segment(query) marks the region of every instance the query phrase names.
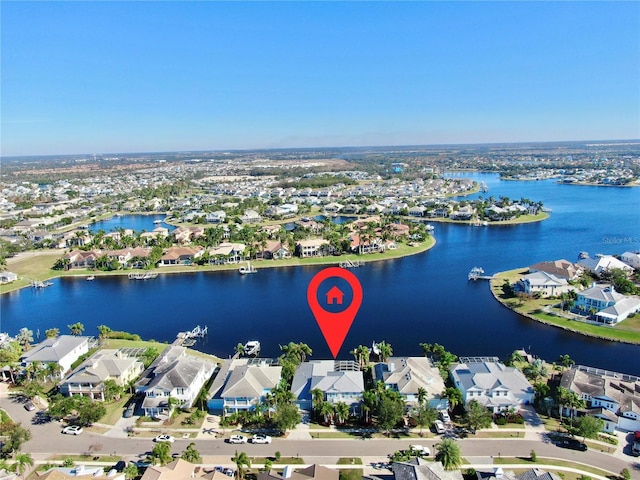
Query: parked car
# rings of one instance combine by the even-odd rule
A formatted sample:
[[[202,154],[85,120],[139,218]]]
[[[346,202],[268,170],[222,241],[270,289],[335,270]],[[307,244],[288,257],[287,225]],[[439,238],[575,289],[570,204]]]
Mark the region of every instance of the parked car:
[[[410,445],[409,450],[413,453],[415,453],[422,456],[429,456],[430,454],[430,449],[422,445]]]
[[[588,448],[586,444],[576,439],[572,438],[562,438],[556,443],[559,447],[571,449],[581,451],[587,451]]]
[[[112,468],[112,469],[117,471],[118,472],[122,472],[126,466],[126,462],[122,461],[118,461]]]
[[[154,438],[154,442],[165,442],[172,443],[176,440],[175,439],[173,436],[165,434],[160,434],[162,435],[159,435]]]
[[[62,433],[64,434],[75,435],[79,435],[83,432],[83,428],[79,426],[75,425],[71,425],[73,426],[68,426],[64,428],[63,427]]]
[[[443,410],[439,412],[439,416],[441,420],[445,423],[449,423],[451,420],[449,415],[447,411],[445,410]]]
[[[436,420],[434,423],[434,427],[437,434],[444,434],[446,430],[444,425],[442,421],[440,420]]]
[[[251,442],[255,444],[270,444],[272,440],[271,436],[258,434],[253,436]]]
[[[37,408],[35,406],[32,402],[28,402],[24,404],[24,408],[28,411],[33,411]]]
[[[233,435],[229,438],[228,442],[234,444],[242,444],[247,443],[248,440],[247,437],[240,435]]]
[[[128,406],[124,412],[123,415],[124,418],[130,418],[133,416],[135,409],[135,404],[132,404]]]
[[[223,472],[223,473],[229,477],[233,477],[235,475],[235,471],[233,469],[229,468],[225,468]]]

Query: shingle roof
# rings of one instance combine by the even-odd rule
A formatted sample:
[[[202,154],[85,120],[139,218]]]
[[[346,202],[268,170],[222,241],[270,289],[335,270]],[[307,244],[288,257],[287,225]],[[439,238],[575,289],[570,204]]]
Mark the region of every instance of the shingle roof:
[[[88,341],[90,337],[62,335],[58,337],[47,339],[35,346],[30,350],[24,353],[22,357],[22,361],[27,362],[33,362],[37,361],[46,362],[58,362],[72,351]]]

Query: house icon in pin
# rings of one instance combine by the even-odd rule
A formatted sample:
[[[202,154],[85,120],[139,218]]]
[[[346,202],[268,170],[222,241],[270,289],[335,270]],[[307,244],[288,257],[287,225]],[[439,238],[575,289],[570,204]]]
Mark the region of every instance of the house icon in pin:
[[[326,294],[327,300],[327,304],[331,305],[336,303],[340,306],[343,302],[343,298],[344,294],[337,286],[333,286]]]

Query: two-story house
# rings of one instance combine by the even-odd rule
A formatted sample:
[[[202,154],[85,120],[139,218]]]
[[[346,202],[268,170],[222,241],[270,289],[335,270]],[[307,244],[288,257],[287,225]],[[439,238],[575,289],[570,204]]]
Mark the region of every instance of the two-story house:
[[[531,404],[534,399],[534,389],[521,371],[514,367],[508,367],[501,363],[495,358],[461,358],[461,363],[452,366],[449,373],[455,387],[460,389],[465,405],[474,399],[494,413],[508,410],[512,408],[517,410],[521,404]]]
[[[364,389],[364,381],[362,372],[356,362],[349,361],[319,360],[306,362],[299,365],[293,377],[291,390],[294,395],[296,403],[301,409],[310,410],[312,406],[312,391],[316,389],[321,390],[324,394],[324,400],[332,404],[343,403],[349,405],[352,415],[358,412]]]
[[[594,319],[599,322],[605,324],[614,325],[624,320],[631,314],[640,311],[640,299],[636,297],[628,297],[617,292],[612,285],[606,284],[595,284],[583,291],[579,292],[572,308],[572,311],[583,314],[593,314]]]
[[[223,410],[228,413],[237,412],[241,410],[253,410],[258,404],[262,403],[264,399],[280,382],[282,367],[274,365],[266,359],[254,359],[241,358],[226,360],[211,387],[209,391],[211,398],[208,404],[210,409],[218,411]]]
[[[560,386],[574,392],[586,402],[586,409],[577,413],[594,416],[604,421],[604,431],[611,433],[616,429],[624,431],[640,431],[640,377],[583,366],[575,366],[563,373]]]
[[[76,395],[87,396],[93,399],[104,401],[105,380],[113,380],[118,385],[123,387],[140,375],[144,369],[144,364],[135,357],[128,357],[118,350],[105,349],[98,352],[85,361],[68,375],[60,384],[60,392],[68,397]]]
[[[427,395],[426,399],[429,405],[439,410],[447,410],[449,405],[447,399],[440,396],[445,389],[445,385],[439,370],[428,357],[391,357],[386,362],[374,364],[373,377],[374,381],[382,381],[388,388],[398,392],[409,406],[418,404],[418,392],[423,388]]]
[[[62,335],[58,337],[47,339],[33,347],[22,355],[21,360],[22,366],[26,368],[33,362],[41,362],[45,364],[54,363],[58,364],[61,378],[70,370],[72,364],[82,356],[87,353],[93,344],[92,338],[83,336]]]
[[[176,406],[188,408],[192,406],[200,390],[213,374],[217,366],[214,362],[192,355],[185,347],[177,346],[170,346],[159,356],[145,372],[143,376],[136,384],[136,392],[144,393],[145,396],[142,405],[145,415],[154,418],[161,418],[170,416],[174,405],[168,399],[172,398],[176,400]]]
[[[543,271],[538,271],[524,275],[517,283],[518,287],[525,293],[532,295],[538,293],[545,297],[556,296],[576,289],[564,278],[558,277],[554,274]]]

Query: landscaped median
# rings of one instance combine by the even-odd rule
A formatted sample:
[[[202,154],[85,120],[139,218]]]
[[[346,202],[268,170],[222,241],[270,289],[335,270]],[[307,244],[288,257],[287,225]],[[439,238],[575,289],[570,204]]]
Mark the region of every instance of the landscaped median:
[[[597,325],[565,316],[561,316],[561,310],[555,306],[561,302],[557,299],[542,298],[538,299],[514,296],[504,290],[505,279],[512,285],[528,272],[528,268],[519,268],[495,274],[490,282],[491,290],[494,297],[506,307],[519,314],[542,323],[596,338],[633,344],[640,344],[640,315],[625,320],[619,324],[614,326]]]

